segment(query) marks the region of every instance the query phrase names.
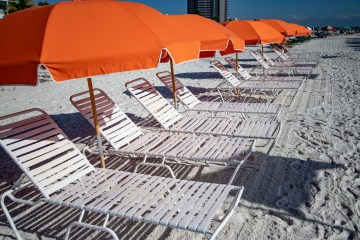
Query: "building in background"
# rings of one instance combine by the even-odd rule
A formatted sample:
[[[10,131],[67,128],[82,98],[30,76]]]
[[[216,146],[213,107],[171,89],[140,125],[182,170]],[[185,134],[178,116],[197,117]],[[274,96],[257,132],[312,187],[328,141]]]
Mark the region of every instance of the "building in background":
[[[7,7],[7,6],[13,2],[15,2],[15,0],[0,0],[0,19],[1,19],[6,15]]]
[[[5,16],[7,5],[7,1],[0,1],[0,19],[1,19]]]
[[[188,0],[187,10],[188,14],[198,14],[204,17],[216,20],[216,21],[223,22],[228,20],[228,0]]]

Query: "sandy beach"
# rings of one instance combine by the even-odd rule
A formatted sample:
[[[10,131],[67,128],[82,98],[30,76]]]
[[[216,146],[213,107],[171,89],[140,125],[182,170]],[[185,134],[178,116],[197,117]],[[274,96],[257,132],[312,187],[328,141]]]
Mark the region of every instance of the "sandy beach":
[[[245,188],[240,204],[235,213],[216,239],[360,239],[359,229],[360,225],[360,140],[360,35],[344,35],[322,39],[315,39],[294,47],[294,51],[321,52],[321,61],[311,77],[303,83],[289,107],[284,107],[278,119],[283,125],[283,131],[266,162],[264,162],[265,149],[259,148],[251,161],[241,169],[234,184]],[[0,88],[0,116],[31,108],[41,108],[47,112],[79,148],[83,148],[94,133],[93,129],[71,104],[68,98],[72,95],[87,90],[87,84],[85,78],[63,83],[45,82],[36,87],[17,86]],[[24,239],[63,239],[67,225],[78,218],[80,211],[40,204],[34,207],[25,207],[8,201],[8,206],[19,230]],[[158,68],[154,69],[114,74],[94,78],[94,87],[104,90],[133,121],[138,122],[148,115],[146,111],[125,89],[125,82],[136,78],[143,77],[150,81],[162,94],[170,100],[172,96],[166,88],[156,77],[157,72],[169,70],[169,64],[160,64]],[[109,227],[113,229],[121,239],[204,239],[204,235],[116,218],[111,218]],[[214,88],[221,80],[221,76],[209,65],[210,59],[188,62],[175,66],[176,76],[203,100],[220,100],[216,94],[209,95],[203,94],[205,88]],[[232,172],[226,167],[169,163],[178,178],[219,183],[225,183]],[[0,194],[11,188],[12,184],[19,178],[21,172],[1,147],[0,150]],[[108,168],[129,171],[133,171],[136,162],[141,160],[116,157],[109,157],[106,161]],[[109,235],[95,231],[75,229],[72,239],[112,239]],[[0,239],[16,239],[1,209],[0,212]],[[248,52],[239,55],[241,64],[246,68],[251,68],[256,64]],[[289,91],[284,91],[273,101],[285,105],[289,103]],[[89,214],[87,222],[102,224],[103,218],[96,214]],[[252,165],[263,165],[257,172],[245,167]],[[166,176],[158,170],[154,172],[143,168],[143,172]],[[97,156],[88,156],[94,165],[98,164]],[[225,64],[222,57],[216,58]],[[37,196],[33,193],[28,193],[33,197]]]

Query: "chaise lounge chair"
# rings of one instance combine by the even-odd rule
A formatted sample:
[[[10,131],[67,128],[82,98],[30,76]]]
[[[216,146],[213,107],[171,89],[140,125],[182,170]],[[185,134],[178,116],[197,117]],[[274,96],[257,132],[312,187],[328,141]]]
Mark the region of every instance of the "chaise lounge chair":
[[[174,77],[175,83],[176,94],[184,106],[187,113],[191,111],[216,113],[221,112],[229,114],[237,114],[241,113],[246,114],[253,114],[272,115],[275,120],[281,110],[281,104],[263,103],[242,103],[220,102],[204,102],[200,101],[197,97],[190,92],[187,87],[180,82],[178,78]],[[170,72],[165,71],[157,73],[157,77],[162,81],[169,90],[173,93],[172,78]]]
[[[298,72],[307,73],[305,72],[311,71],[315,68],[316,68],[319,62],[318,60],[314,61],[309,59],[301,61],[300,59],[296,61],[297,62],[286,60],[288,59],[283,60],[279,57],[275,59],[270,58],[270,57],[267,53],[263,53],[262,55],[269,64],[274,67],[282,67],[295,68],[295,71]],[[260,53],[258,50],[258,54],[260,55]]]
[[[320,61],[318,57],[316,59],[315,57],[311,58],[311,57],[306,55],[302,57],[299,55],[295,55],[298,57],[291,57],[282,50],[280,48],[278,45],[274,45],[273,44],[272,49],[276,55],[284,61],[290,61],[291,63],[304,62],[310,62],[316,64],[318,64]]]
[[[236,91],[248,91],[251,93],[253,92],[263,94],[267,97],[266,91],[270,91],[275,98],[279,93],[280,91],[285,90],[296,90],[292,97],[293,98],[296,94],[301,85],[302,81],[277,81],[259,80],[255,80],[241,81],[224,66],[223,64],[216,60],[213,61],[211,61],[211,65],[221,74],[224,79],[217,87],[219,93],[222,95],[222,91],[230,91],[231,94],[235,94]]]
[[[216,136],[235,137],[267,140],[268,150],[265,156],[268,156],[276,142],[276,139],[281,132],[281,123],[276,121],[264,120],[244,120],[236,118],[220,117],[206,117],[202,116],[192,117],[184,117],[159,93],[157,91],[148,81],[142,78],[140,78],[127,82],[125,85],[129,91],[143,106],[157,122],[150,121],[150,124],[144,124],[144,127],[152,129],[157,129],[161,128],[165,131],[179,133],[190,133],[212,135]]]
[[[236,67],[238,67],[238,72],[243,79],[246,80],[265,81],[303,81],[307,78],[304,76],[283,76],[265,75],[267,76],[259,75],[250,75],[248,71],[247,71],[240,65],[236,66],[236,61],[234,58],[230,57],[226,57],[225,59],[228,64],[234,69],[236,70]]]
[[[121,218],[190,231],[203,234],[211,239],[215,238],[233,214],[241,198],[243,188],[230,185],[190,181],[105,169],[94,168],[85,157],[65,135],[52,119],[43,111],[39,109],[32,109],[25,111],[1,117],[1,121],[14,120],[0,126],[0,144],[13,160],[23,173],[12,189],[5,192],[1,197],[1,206],[9,223],[15,234],[17,239],[22,239],[5,203],[7,198],[17,203],[33,206],[42,203],[81,210],[78,221],[71,222],[68,226],[65,239],[69,239],[73,226],[102,231],[107,233],[117,240],[118,238],[115,232],[107,226],[110,218]],[[39,191],[42,197],[35,201],[18,198],[22,191],[34,187]],[[84,221],[86,213],[95,213],[100,214],[105,218],[102,225],[89,224]],[[219,214],[221,209],[227,212],[222,220]],[[22,120],[18,120],[19,117],[26,117]]]
[[[287,46],[283,44],[284,45],[277,45],[282,52],[283,52],[290,55],[293,58],[298,58],[296,57],[303,58],[319,58],[321,54],[321,52],[310,51],[312,52],[300,50],[301,51],[294,51]]]
[[[257,60],[260,65],[258,66],[261,67],[265,72],[265,74],[273,74],[277,75],[282,74],[287,74],[290,76],[298,76],[298,77],[302,75],[304,76],[304,80],[308,78],[311,74],[315,66],[311,65],[310,67],[306,66],[297,66],[281,64],[276,64],[268,55],[264,53],[262,54],[258,51],[251,51],[250,54]]]
[[[165,159],[186,160],[211,164],[235,165],[235,169],[229,181],[231,183],[240,167],[251,154],[255,147],[255,142],[249,139],[224,137],[205,135],[198,136],[193,134],[175,134],[170,132],[141,130],[135,123],[130,120],[124,112],[100,89],[94,89],[99,124],[101,134],[107,143],[104,153],[106,155],[126,155],[143,157],[143,161],[136,166],[135,171],[136,173],[138,166],[161,167],[168,171],[174,178],[175,176],[171,168],[165,164]],[[85,118],[94,127],[90,98],[87,91],[71,96],[70,100],[73,105]],[[148,157],[158,158],[162,159],[161,163],[150,163],[146,161]],[[97,153],[99,151],[90,147],[85,149],[91,153]]]

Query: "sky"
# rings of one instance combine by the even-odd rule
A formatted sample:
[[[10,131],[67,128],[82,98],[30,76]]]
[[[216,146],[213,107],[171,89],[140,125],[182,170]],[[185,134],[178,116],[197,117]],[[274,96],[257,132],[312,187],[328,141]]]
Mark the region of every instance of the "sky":
[[[235,18],[240,19],[274,18],[309,26],[325,26],[329,25],[342,27],[341,26],[360,26],[360,0],[229,0],[229,17],[233,19]],[[129,0],[127,1],[140,2],[150,6],[158,10],[163,13],[170,14],[187,14],[187,0]],[[59,0],[46,0],[51,3],[59,2]]]
[[[275,18],[308,26],[324,26],[328,25],[339,26],[360,26],[360,0],[255,0],[229,0],[229,18],[247,19],[268,18]],[[183,14],[187,13],[187,0],[134,0],[134,2],[142,2],[164,13],[171,14]]]

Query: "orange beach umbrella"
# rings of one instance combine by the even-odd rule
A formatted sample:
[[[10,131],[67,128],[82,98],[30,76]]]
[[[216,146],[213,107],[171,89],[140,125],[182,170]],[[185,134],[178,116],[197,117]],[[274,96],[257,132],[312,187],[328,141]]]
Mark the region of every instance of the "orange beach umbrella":
[[[259,21],[247,20],[232,20],[234,21],[226,22],[222,23],[225,27],[229,29],[240,37],[245,40],[245,45],[256,45],[261,44],[263,52],[263,45],[268,44],[277,43],[281,43],[285,41],[285,37],[276,30],[270,26],[266,24]],[[236,55],[236,70],[238,70],[238,58]]]
[[[206,56],[207,57],[211,55],[215,57],[215,51],[221,51],[222,54],[238,52],[245,50],[245,44],[244,40],[231,31],[220,24],[214,21],[198,15],[188,14],[183,15],[172,15],[166,16],[178,26],[179,26],[196,40],[199,40],[201,44],[200,49],[201,50],[200,57]]]
[[[38,64],[42,64],[47,68],[54,80],[59,82],[70,79],[117,72],[157,67],[162,50],[167,50],[176,64],[191,59],[197,59],[200,45],[199,41],[195,41],[175,25],[166,20],[164,15],[145,5],[136,3],[111,1],[78,1],[76,2],[62,2],[52,5],[33,8],[8,15],[1,21],[0,30],[3,34],[0,39],[0,84],[37,84],[36,71]]]
[[[222,55],[241,52],[245,50],[245,44],[244,40],[231,31],[220,24],[214,21],[198,15],[188,14],[183,15],[171,15],[167,16],[172,22],[180,27],[190,35],[192,36],[194,40],[198,40],[201,44],[200,49],[200,58],[214,57],[217,50]],[[174,82],[174,72],[172,64],[171,66],[171,74],[173,81],[173,87],[175,87]],[[176,92],[174,88],[173,93],[176,100]],[[166,58],[161,61],[167,61]]]
[[[296,29],[296,31],[294,35],[295,36],[306,36],[311,34],[311,31],[305,27],[294,23],[288,23],[291,25]]]
[[[295,35],[296,31],[296,28],[290,24],[284,21],[276,19],[261,19],[260,21],[265,23],[272,27],[278,31],[285,36],[291,36]]]
[[[145,5],[136,3],[98,0],[90,1],[62,2],[52,5],[40,7],[36,7],[11,14],[5,17],[0,24],[0,32],[4,33],[0,39],[0,85],[14,85],[18,84],[37,85],[37,68],[40,64],[46,67],[54,80],[60,82],[75,78],[87,77],[96,133],[98,140],[102,168],[105,166],[100,138],[100,134],[93,92],[91,76],[110,73],[157,67],[162,54],[167,51],[175,63],[198,58],[200,47],[200,42],[193,39],[175,25],[168,22],[164,15]]]
[[[241,38],[244,39],[246,45],[256,45],[260,44],[262,45],[276,43],[281,43],[285,41],[285,37],[278,32],[278,31],[264,23],[259,21],[247,20],[232,20],[234,21],[226,22],[222,23],[224,26],[236,34]]]

